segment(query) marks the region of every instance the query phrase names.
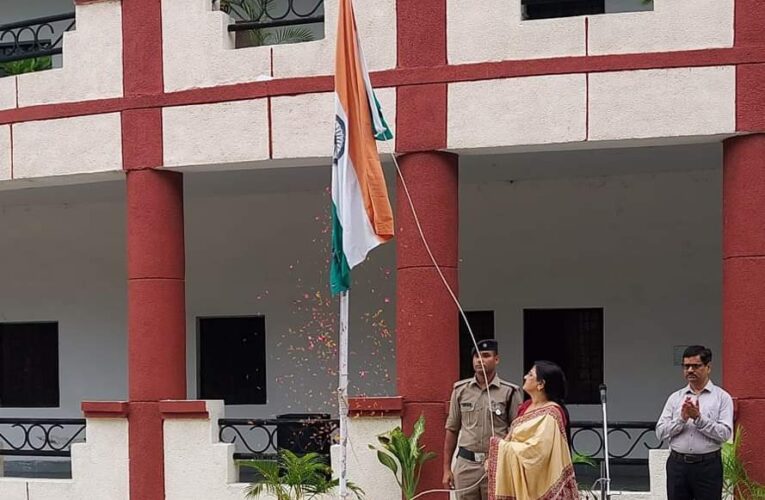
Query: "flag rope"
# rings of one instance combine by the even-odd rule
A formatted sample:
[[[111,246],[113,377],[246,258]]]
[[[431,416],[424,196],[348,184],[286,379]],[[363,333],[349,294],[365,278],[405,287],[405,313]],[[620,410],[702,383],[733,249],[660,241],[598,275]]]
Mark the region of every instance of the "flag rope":
[[[466,326],[476,353],[480,352],[476,339],[469,321],[460,302],[438,264],[428,242],[418,216],[410,193],[392,145],[388,143],[389,147],[388,151],[395,166],[397,174],[400,180],[410,208],[419,234],[428,255],[439,276],[450,296],[457,308]],[[494,402],[491,396],[484,363],[479,354],[479,359],[484,379],[487,383],[486,387],[486,391],[489,402],[487,409],[487,416],[491,424],[492,437],[495,433],[494,423],[491,414],[491,408],[494,407]],[[415,496],[413,500],[427,494],[445,492],[453,492],[453,489],[433,489],[422,492]],[[467,488],[468,489],[475,487],[480,481],[476,484]],[[464,488],[458,491],[464,491]]]

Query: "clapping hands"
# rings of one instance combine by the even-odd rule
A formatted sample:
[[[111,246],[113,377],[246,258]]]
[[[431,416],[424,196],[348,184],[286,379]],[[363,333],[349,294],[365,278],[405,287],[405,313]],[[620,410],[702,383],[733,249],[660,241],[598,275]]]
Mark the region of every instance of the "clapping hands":
[[[690,419],[696,420],[700,415],[700,412],[698,400],[694,401],[688,396],[683,403],[681,410],[681,416],[682,420],[686,421]]]

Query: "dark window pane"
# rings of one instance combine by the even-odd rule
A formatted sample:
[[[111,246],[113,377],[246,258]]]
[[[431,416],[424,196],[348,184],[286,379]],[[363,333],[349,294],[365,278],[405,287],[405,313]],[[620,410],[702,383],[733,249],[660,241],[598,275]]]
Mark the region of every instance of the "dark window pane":
[[[525,368],[529,369],[536,360],[547,360],[557,363],[565,371],[569,388],[567,402],[573,404],[596,404],[600,401],[598,387],[603,381],[603,308],[593,308],[589,309],[524,309],[524,352]]]
[[[265,317],[254,317],[202,318],[198,319],[199,337],[199,398],[204,399],[222,399],[228,405],[249,404],[266,404],[266,380]]]
[[[10,323],[0,324],[0,406],[30,408],[59,407],[58,324],[52,323]]]
[[[494,311],[469,311],[465,313],[472,329],[477,343],[482,340],[494,338]],[[472,350],[474,346],[466,325],[460,314],[460,379],[472,377],[475,374],[472,366]]]
[[[541,19],[566,17],[583,15],[600,14],[605,13],[605,0],[523,0],[522,3],[524,15],[524,19]]]

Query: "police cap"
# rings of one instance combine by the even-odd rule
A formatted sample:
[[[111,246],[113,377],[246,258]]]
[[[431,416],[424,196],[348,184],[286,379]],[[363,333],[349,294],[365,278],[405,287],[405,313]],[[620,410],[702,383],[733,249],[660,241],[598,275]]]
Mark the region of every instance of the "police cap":
[[[498,342],[493,339],[484,339],[486,340],[481,340],[477,342],[478,348],[480,352],[487,351],[492,351],[496,354],[498,354]],[[472,348],[472,354],[476,353],[475,347]]]

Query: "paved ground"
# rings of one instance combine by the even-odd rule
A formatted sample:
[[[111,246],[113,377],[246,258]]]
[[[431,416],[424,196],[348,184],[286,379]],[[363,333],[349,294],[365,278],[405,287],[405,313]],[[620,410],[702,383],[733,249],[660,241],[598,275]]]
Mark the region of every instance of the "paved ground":
[[[611,468],[611,476],[612,480],[611,491],[649,491],[649,472],[648,465],[613,465]],[[592,485],[599,476],[599,469],[585,466],[577,465],[576,468],[577,481],[588,488]]]
[[[67,460],[56,461],[14,460],[5,458],[4,475],[8,477],[41,478],[47,478],[64,479],[71,478],[71,463]],[[648,466],[626,465],[613,465],[612,470],[612,491],[649,491]],[[599,470],[591,467],[578,465],[576,469],[577,481],[588,489],[599,476]],[[249,482],[255,478],[254,470],[244,467],[240,467],[240,481]]]

